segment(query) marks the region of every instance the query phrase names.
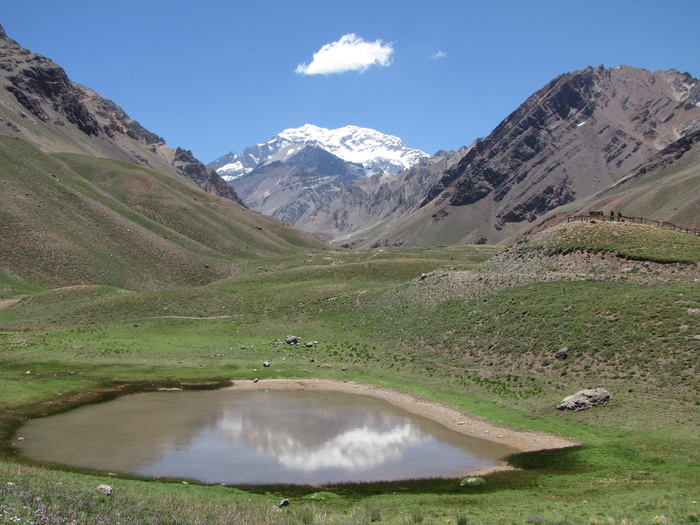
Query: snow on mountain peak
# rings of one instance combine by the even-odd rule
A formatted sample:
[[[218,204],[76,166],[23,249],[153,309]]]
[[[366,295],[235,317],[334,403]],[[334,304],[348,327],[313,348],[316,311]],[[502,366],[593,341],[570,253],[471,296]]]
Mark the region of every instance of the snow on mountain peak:
[[[331,130],[310,124],[306,124],[298,128],[289,128],[267,141],[245,149],[241,156],[232,152],[210,163],[209,167],[213,168],[225,179],[230,181],[251,171],[256,167],[277,160],[284,161],[304,146],[311,145],[319,147],[346,161],[361,164],[371,173],[382,171],[394,174],[413,165],[423,158],[430,156],[422,151],[406,147],[399,137],[387,135],[371,129],[350,125]]]

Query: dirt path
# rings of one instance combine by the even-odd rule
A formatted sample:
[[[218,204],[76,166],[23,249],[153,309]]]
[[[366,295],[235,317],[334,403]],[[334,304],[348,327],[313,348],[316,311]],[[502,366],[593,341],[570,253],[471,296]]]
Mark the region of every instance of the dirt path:
[[[581,444],[571,439],[542,432],[517,430],[495,424],[485,420],[464,414],[455,408],[440,403],[423,400],[402,392],[350,381],[339,381],[320,379],[269,379],[256,382],[250,381],[236,381],[230,388],[240,390],[262,390],[266,389],[283,390],[311,390],[344,392],[370,396],[384,400],[409,412],[431,419],[456,432],[508,445],[522,452],[571,447]],[[484,475],[494,471],[511,469],[505,465],[487,468],[469,474]]]
[[[17,303],[22,299],[20,298],[13,298],[9,299],[0,299],[0,309],[6,308],[11,306]]]

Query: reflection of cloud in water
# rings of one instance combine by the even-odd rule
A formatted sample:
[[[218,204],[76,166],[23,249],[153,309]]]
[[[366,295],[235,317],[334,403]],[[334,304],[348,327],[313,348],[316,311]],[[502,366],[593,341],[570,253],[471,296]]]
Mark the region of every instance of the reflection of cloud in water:
[[[279,458],[281,462],[290,467],[306,471],[311,471],[324,468],[335,468],[364,469],[376,466],[393,459],[400,458],[408,446],[425,441],[425,437],[408,422],[389,431],[378,431],[365,427],[347,432],[325,443],[319,448],[315,450],[306,450],[294,443],[290,443],[286,451],[281,451]]]
[[[243,439],[249,447],[274,458],[289,468],[309,472],[321,469],[335,468],[356,470],[370,468],[401,457],[408,447],[425,442],[429,438],[407,419],[377,413],[361,414],[357,411],[335,410],[332,417],[326,411],[320,411],[317,418],[305,417],[300,425],[287,426],[288,420],[283,424],[277,419],[278,414],[256,415],[226,410],[216,426],[216,432],[230,440]]]

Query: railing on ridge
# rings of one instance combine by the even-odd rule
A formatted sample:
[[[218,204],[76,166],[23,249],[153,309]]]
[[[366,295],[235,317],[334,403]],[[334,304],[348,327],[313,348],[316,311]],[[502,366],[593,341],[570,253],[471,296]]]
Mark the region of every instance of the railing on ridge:
[[[627,222],[653,225],[659,227],[672,229],[679,232],[688,233],[695,235],[700,236],[700,230],[674,224],[670,222],[653,220],[639,217],[634,217],[624,216],[620,214],[616,215],[612,214],[608,215],[602,212],[589,212],[588,214],[576,215],[567,217],[567,222],[584,221],[588,222],[592,221],[607,222]]]

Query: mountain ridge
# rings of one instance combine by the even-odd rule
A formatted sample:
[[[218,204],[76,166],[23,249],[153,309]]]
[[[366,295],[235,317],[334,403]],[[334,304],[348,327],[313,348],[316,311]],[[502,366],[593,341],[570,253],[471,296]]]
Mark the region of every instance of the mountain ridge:
[[[427,190],[422,201],[409,215],[372,235],[345,236],[343,240],[358,246],[393,244],[420,244],[436,238],[445,243],[478,242],[495,243],[510,236],[550,210],[608,187],[656,154],[659,150],[700,127],[700,82],[689,75],[672,70],[653,72],[627,66],[606,69],[598,66],[560,75],[538,90],[497,126],[488,137],[477,140],[457,163],[447,168]],[[401,172],[395,184],[400,185],[406,174]]]
[[[446,243],[496,243],[515,234],[553,209],[601,191],[620,180],[669,144],[700,128],[700,80],[672,69],[653,72],[624,65],[615,67],[593,66],[556,76],[530,96],[486,136],[455,152],[440,152],[432,157],[422,157],[412,166],[389,177],[375,176],[327,186],[332,195],[300,194],[277,185],[267,185],[264,206],[261,194],[248,203],[255,209],[277,216],[312,234],[343,246],[365,247],[392,244],[420,244],[437,240]],[[320,128],[309,126],[288,130],[248,151],[255,164],[282,162],[299,152],[300,145],[289,140],[312,136]],[[263,170],[267,178],[278,168],[283,175],[290,168],[277,164]],[[247,189],[243,191],[238,177],[230,182],[238,192],[248,192],[251,187],[250,178],[245,182]],[[281,190],[289,200],[270,196]],[[283,209],[294,209],[295,213],[279,215]]]
[[[350,125],[331,130],[310,124],[306,124],[298,128],[288,128],[264,142],[246,148],[241,156],[234,152],[230,152],[207,164],[229,182],[249,173],[254,169],[263,165],[277,160],[284,161],[308,145],[317,146],[348,162],[362,165],[367,171],[367,175],[380,171],[384,171],[393,174],[414,164],[429,155],[419,150],[409,148],[397,137],[366,128]]]
[[[167,145],[163,138],[149,131],[132,119],[114,102],[107,99],[91,89],[71,81],[64,70],[48,58],[24,48],[8,36],[0,25],[0,80],[4,86],[0,91],[0,123],[5,131],[30,141],[45,151],[79,153],[106,158],[115,158],[141,165],[172,172],[175,167],[179,174],[191,179],[202,188],[242,204],[231,187],[192,155],[185,164],[181,159],[176,167],[174,163],[177,150]]]

